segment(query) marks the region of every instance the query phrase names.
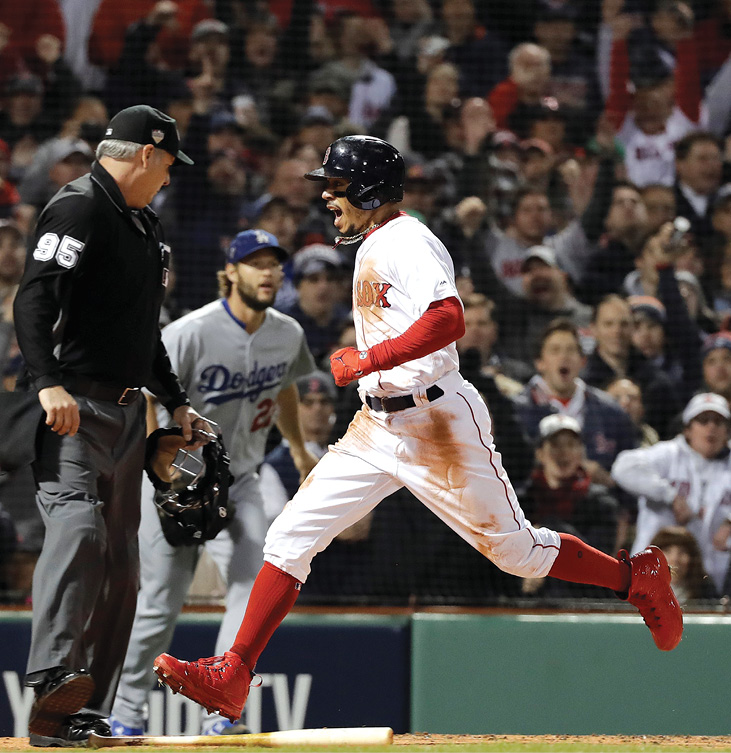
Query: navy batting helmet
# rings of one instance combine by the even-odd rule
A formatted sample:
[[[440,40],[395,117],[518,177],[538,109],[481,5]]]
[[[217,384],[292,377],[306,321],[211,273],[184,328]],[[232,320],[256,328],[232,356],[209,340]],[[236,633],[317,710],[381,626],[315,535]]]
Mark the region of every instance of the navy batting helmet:
[[[362,135],[353,135],[338,139],[329,146],[325,153],[322,167],[310,172],[305,175],[307,179],[324,181],[330,178],[342,178],[350,181],[344,194],[352,205],[359,209],[372,210],[390,201],[402,201],[405,172],[405,165],[400,153],[389,143],[374,137]]]

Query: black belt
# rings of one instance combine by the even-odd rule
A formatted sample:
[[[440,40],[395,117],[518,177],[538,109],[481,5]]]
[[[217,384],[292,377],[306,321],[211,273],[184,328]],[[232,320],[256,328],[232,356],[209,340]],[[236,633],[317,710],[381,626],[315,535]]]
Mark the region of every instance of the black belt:
[[[93,381],[89,378],[77,375],[63,377],[62,385],[70,392],[79,394],[92,399],[113,402],[123,406],[129,405],[136,401],[141,393],[141,387],[126,387]]]
[[[366,395],[365,400],[366,404],[373,410],[391,413],[415,407],[416,403],[413,395],[407,395],[392,397],[385,397],[381,398],[370,395]],[[434,385],[426,390],[425,395],[429,402],[432,402],[444,395],[444,391],[437,385]]]

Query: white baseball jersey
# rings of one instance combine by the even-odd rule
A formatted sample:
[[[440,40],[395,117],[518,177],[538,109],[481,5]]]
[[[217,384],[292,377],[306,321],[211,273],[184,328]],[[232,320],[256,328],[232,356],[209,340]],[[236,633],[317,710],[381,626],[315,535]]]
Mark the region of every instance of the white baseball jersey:
[[[369,513],[385,497],[403,486],[474,547],[505,571],[518,575],[542,577],[548,573],[561,545],[558,534],[546,528],[535,529],[525,518],[493,443],[488,409],[476,389],[459,375],[456,347],[453,343],[424,357],[360,379],[359,391],[380,396],[413,395],[414,407],[388,413],[364,406],[355,416],[343,438],[331,447],[268,530],[264,551],[264,559],[304,583],[313,557],[325,548],[334,537]],[[408,216],[397,216],[369,234],[356,254],[353,299],[357,344],[361,350],[402,334],[437,300],[457,296],[452,262],[444,246],[421,222]],[[435,384],[442,393],[430,402],[425,390]]]
[[[432,302],[458,296],[455,283],[453,262],[446,248],[424,224],[411,216],[399,216],[384,225],[365,239],[356,255],[353,290],[353,313],[358,349],[365,350],[383,341],[403,334],[428,308]],[[376,396],[405,394],[433,383],[449,372],[458,368],[457,346],[453,343],[420,359],[413,360],[385,372],[375,372],[360,379],[360,390]]]
[[[669,186],[673,185],[675,178],[675,158],[674,147],[675,143],[690,132],[697,130],[698,126],[692,121],[676,106],[667,121],[665,129],[662,133],[649,135],[639,129],[631,113],[627,115],[617,136],[625,149],[625,163],[629,180],[641,187],[650,184],[658,183]]]
[[[682,435],[671,440],[660,442],[650,447],[624,451],[617,458],[612,469],[612,476],[622,488],[639,497],[636,537],[633,546],[633,553],[640,551],[650,544],[653,537],[662,527],[677,525],[671,504],[678,494],[685,496],[694,516],[685,526],[695,537],[702,552],[704,567],[718,589],[722,586],[729,564],[731,553],[717,550],[712,543],[713,535],[721,523],[731,517],[731,456],[707,460],[691,448]]]
[[[219,425],[231,459],[231,472],[236,476],[255,470],[263,458],[268,432],[276,418],[276,399],[280,391],[293,383],[296,379],[313,371],[315,364],[307,347],[303,329],[294,319],[271,308],[267,309],[264,322],[251,336],[243,324],[231,314],[225,301],[217,300],[176,320],[163,330],[162,336],[174,369],[185,386],[193,408]]]

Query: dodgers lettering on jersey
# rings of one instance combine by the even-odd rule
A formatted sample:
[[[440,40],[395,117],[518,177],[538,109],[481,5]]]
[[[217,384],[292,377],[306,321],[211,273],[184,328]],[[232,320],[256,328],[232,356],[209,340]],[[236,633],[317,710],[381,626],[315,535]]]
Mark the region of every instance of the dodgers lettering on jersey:
[[[233,372],[223,364],[215,364],[205,367],[199,377],[197,390],[205,395],[204,403],[218,405],[233,400],[242,400],[247,399],[251,402],[255,402],[263,392],[274,388],[280,385],[287,371],[288,361],[283,361],[275,365],[264,366],[260,367],[256,360],[247,375],[237,370]]]
[[[163,330],[162,336],[173,366],[186,390],[195,410],[219,425],[231,458],[231,471],[235,476],[255,470],[263,458],[268,432],[277,416],[277,398],[281,390],[287,388],[298,378],[314,370],[315,365],[307,347],[303,330],[295,320],[273,309],[268,309],[263,323],[255,333],[249,334],[241,323],[230,315],[219,299],[175,321]]]
[[[400,336],[421,316],[434,301],[457,296],[452,259],[444,246],[425,225],[413,217],[403,216],[390,221],[366,238],[356,256],[353,283],[353,314],[358,348],[363,351],[384,340]],[[431,385],[447,373],[458,368],[457,346],[453,343],[424,357],[406,363],[384,372],[375,372],[360,379],[359,388],[371,394],[381,396],[403,394]]]

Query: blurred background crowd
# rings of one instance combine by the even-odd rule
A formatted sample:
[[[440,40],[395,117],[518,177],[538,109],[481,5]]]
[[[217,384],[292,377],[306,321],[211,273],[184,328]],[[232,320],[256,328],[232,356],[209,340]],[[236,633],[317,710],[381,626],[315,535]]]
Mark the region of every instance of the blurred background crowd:
[[[111,114],[131,104],[147,103],[175,116],[192,168],[177,169],[154,203],[173,250],[174,276],[161,325],[215,298],[224,249],[239,230],[265,228],[292,254],[276,307],[300,321],[321,371],[300,382],[301,413],[310,448],[319,453],[343,432],[360,404],[353,385],[337,390],[327,372],[330,352],[356,342],[349,311],[353,250],[333,246],[335,232],[316,185],[301,176],[321,163],[326,146],[343,134],[366,133],[387,139],[403,153],[408,168],[402,209],[422,220],[443,240],[453,258],[468,331],[458,343],[462,372],[482,393],[491,411],[497,447],[529,519],[579,536],[608,553],[658,543],[673,566],[674,587],[685,605],[727,609],[731,592],[731,432],[731,101],[731,0],[209,0],[0,0],[0,389],[10,390],[23,367],[13,334],[12,303],[36,215],[58,188],[88,171]],[[524,581],[501,573],[404,492],[399,491],[317,558],[301,603],[415,605],[593,604],[612,595],[559,581]],[[28,598],[31,571],[43,537],[28,471],[0,476],[0,591],[9,602]],[[261,476],[272,517],[296,489],[297,473],[275,430]]]

